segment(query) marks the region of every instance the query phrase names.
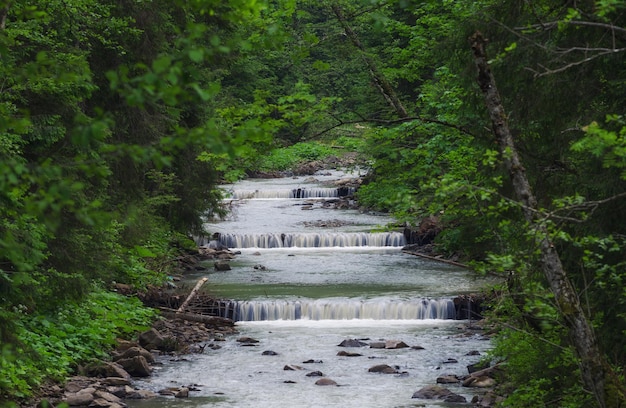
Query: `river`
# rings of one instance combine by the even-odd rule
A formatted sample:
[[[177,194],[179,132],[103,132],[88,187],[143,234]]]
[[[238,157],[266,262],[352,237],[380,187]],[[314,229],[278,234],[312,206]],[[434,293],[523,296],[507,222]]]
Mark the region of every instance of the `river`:
[[[468,365],[479,362],[490,348],[490,343],[479,330],[466,330],[468,322],[454,319],[453,297],[477,290],[487,283],[463,268],[421,258],[401,252],[404,241],[401,233],[386,231],[384,227],[394,220],[385,216],[328,208],[323,204],[339,193],[326,182],[352,176],[334,171],[310,177],[248,180],[224,187],[229,192],[232,211],[227,219],[207,225],[210,231],[220,233],[222,242],[240,253],[231,263],[231,271],[203,273],[187,276],[192,281],[207,275],[209,292],[220,298],[233,300],[226,315],[237,320],[238,335],[215,343],[220,347],[172,361],[164,357],[151,378],[137,381],[137,386],[157,391],[166,387],[192,385],[196,388],[187,399],[160,398],[130,404],[134,407],[326,407],[441,407],[447,404],[410,398],[414,392],[445,374],[466,375]],[[360,339],[365,343],[398,339],[410,347],[395,349],[338,346],[345,339]],[[397,369],[395,374],[368,373],[369,368],[384,363]],[[456,385],[446,385],[450,390],[471,400],[474,390]],[[319,386],[314,383],[320,378],[311,372],[333,380],[339,386]],[[243,336],[257,339],[258,343],[246,344],[236,340]],[[353,357],[337,355],[342,351],[361,354]]]

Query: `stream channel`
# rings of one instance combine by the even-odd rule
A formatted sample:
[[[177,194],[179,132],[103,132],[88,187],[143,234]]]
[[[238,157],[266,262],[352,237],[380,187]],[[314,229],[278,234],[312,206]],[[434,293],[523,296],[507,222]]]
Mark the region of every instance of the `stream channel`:
[[[207,290],[217,298],[232,299],[229,316],[237,320],[238,335],[227,337],[216,351],[207,347],[202,354],[191,354],[175,361],[165,356],[150,378],[135,382],[136,386],[157,391],[164,388],[194,384],[196,389],[185,399],[163,398],[134,402],[128,406],[144,408],[167,407],[357,407],[362,408],[441,407],[449,404],[411,398],[414,392],[427,385],[435,384],[437,377],[447,374],[467,375],[467,365],[478,363],[491,344],[480,331],[464,330],[469,321],[454,320],[453,297],[475,291],[487,283],[463,268],[421,258],[402,252],[405,237],[399,232],[375,232],[394,220],[388,217],[361,213],[357,211],[325,208],[323,202],[337,196],[338,190],[325,183],[357,175],[325,171],[314,176],[274,179],[251,179],[224,187],[231,193],[232,212],[225,220],[207,225],[208,231],[221,233],[221,241],[240,254],[230,262],[232,270],[223,272],[210,270],[190,276],[190,282],[208,276]],[[362,339],[366,343],[383,340],[399,340],[411,347],[398,349],[339,347],[345,339]],[[340,386],[319,386],[314,383],[320,378],[306,375],[317,370]],[[395,374],[370,373],[368,368],[384,363],[397,369]],[[450,390],[471,400],[475,390],[457,385],[446,385]],[[236,340],[244,335],[259,340],[254,346],[245,346]],[[362,354],[356,357],[337,356],[340,351]],[[301,370],[284,370],[287,365],[300,366]]]

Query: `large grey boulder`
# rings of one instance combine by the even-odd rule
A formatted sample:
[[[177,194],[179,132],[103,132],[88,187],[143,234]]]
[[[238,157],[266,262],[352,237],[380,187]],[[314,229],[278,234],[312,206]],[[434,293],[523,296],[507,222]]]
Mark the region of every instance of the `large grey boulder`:
[[[467,402],[466,398],[460,395],[456,394],[449,390],[443,387],[436,385],[429,385],[417,391],[413,394],[412,398],[435,400],[440,400],[446,402],[463,403]]]

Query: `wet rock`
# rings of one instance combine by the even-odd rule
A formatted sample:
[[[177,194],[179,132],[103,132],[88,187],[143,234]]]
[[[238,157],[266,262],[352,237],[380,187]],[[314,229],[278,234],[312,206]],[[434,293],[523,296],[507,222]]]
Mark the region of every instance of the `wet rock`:
[[[151,391],[147,390],[135,390],[131,393],[127,394],[125,398],[128,399],[147,399],[154,398],[158,396],[157,394]]]
[[[322,364],[323,362],[322,360],[318,360],[310,359],[305,361],[304,360],[303,364]]]
[[[315,382],[315,385],[324,386],[336,386],[337,384],[334,380],[327,378],[323,377],[325,378],[321,378]]]
[[[263,352],[262,351],[262,355],[270,356],[274,356],[278,355],[278,353],[274,351],[270,350],[268,350]]]
[[[322,377],[324,376],[322,372],[320,371],[313,371],[311,372],[306,374],[307,377]]]
[[[121,404],[122,402],[121,398],[117,396],[106,391],[100,390],[99,390],[94,393],[95,398],[104,400],[110,403],[117,403]]]
[[[226,261],[219,261],[214,263],[214,267],[216,271],[227,271],[231,270],[231,268],[230,264]]]
[[[362,356],[362,354],[353,352],[341,351],[340,350],[337,354],[337,356],[354,357],[358,357]]]
[[[357,339],[345,339],[337,346],[344,347],[363,347],[368,345],[368,344],[364,342]]]
[[[460,379],[455,375],[445,375],[437,378],[436,382],[439,384],[456,384],[460,382]]]
[[[405,342],[397,340],[389,340],[385,341],[385,349],[396,349],[407,348],[409,347]]]
[[[457,360],[453,358],[449,358],[441,363],[446,364],[454,364],[458,363],[458,360]]]
[[[489,388],[495,386],[496,380],[486,375],[480,376],[471,376],[467,378],[467,379],[463,381],[463,387],[484,388]]]
[[[114,360],[117,361],[123,359],[127,359],[132,358],[138,356],[143,356],[148,363],[154,363],[155,361],[153,354],[148,351],[142,347],[134,346],[136,347],[131,347],[127,349],[121,354],[117,356]]]
[[[160,349],[165,342],[165,338],[155,329],[153,328],[139,335],[139,344],[147,350]]]
[[[178,390],[178,391],[174,393],[174,397],[177,398],[188,398],[189,396],[189,388],[185,387],[183,387]]]
[[[475,350],[473,350],[469,352],[465,355],[468,356],[479,356],[481,355],[479,351]]]
[[[259,340],[249,337],[244,336],[237,339],[236,341],[243,344],[254,344],[259,343]]]
[[[411,349],[416,350],[424,350],[426,349],[422,346],[417,345],[415,346],[411,346]]]
[[[304,368],[296,365],[285,365],[283,369],[283,370],[288,371],[293,371],[304,370]]]
[[[459,402],[463,403],[467,402],[464,396],[456,394],[449,390],[443,387],[436,385],[429,385],[417,391],[413,394],[412,398],[423,399],[436,400],[440,400],[446,402]]]
[[[65,401],[69,406],[88,406],[94,400],[94,396],[92,392],[81,392],[72,394],[66,396]]]
[[[267,270],[266,266],[259,264],[255,264],[253,268],[256,270],[263,270],[263,271]]]
[[[107,377],[102,380],[103,385],[116,386],[124,386],[129,385],[131,384],[130,379],[126,378],[116,377]]]
[[[397,369],[385,364],[380,364],[382,365],[377,365],[370,368],[369,368],[368,372],[377,373],[390,374],[394,374],[399,373]]]
[[[118,360],[117,363],[121,365],[131,376],[142,377],[147,377],[151,375],[151,369],[145,357],[139,355],[131,358]]]
[[[370,348],[379,349],[384,349],[385,347],[385,342],[381,341],[377,341],[379,342],[373,342],[369,343]]]

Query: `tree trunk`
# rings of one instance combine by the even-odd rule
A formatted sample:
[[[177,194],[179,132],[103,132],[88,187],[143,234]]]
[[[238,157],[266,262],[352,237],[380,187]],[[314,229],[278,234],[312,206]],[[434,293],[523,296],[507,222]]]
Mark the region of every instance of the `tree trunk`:
[[[182,313],[191,301],[196,295],[199,290],[208,279],[208,278],[205,277],[200,279],[195,286],[186,299],[181,305],[177,311],[177,313]]]
[[[365,48],[360,41],[358,37],[346,20],[341,9],[338,5],[334,4],[331,7],[344,31],[355,47],[359,49],[373,79],[374,83],[385,99],[396,112],[400,118],[406,118],[409,116],[405,108],[397,96],[392,86],[386,79],[383,74],[379,71],[374,63],[367,55]]]
[[[559,255],[550,240],[550,233],[536,217],[537,202],[515,147],[506,116],[495,81],[490,69],[485,49],[487,41],[480,32],[476,32],[470,39],[475,62],[478,72],[478,83],[483,93],[492,124],[492,129],[501,150],[504,163],[510,176],[515,193],[522,206],[525,217],[533,231],[541,255],[540,258],[543,272],[555,297],[560,312],[570,333],[570,339],[581,361],[582,378],[584,385],[594,396],[600,408],[624,406],[624,394],[622,386],[601,352],[592,327],[581,306],[578,296],[563,267]]]

